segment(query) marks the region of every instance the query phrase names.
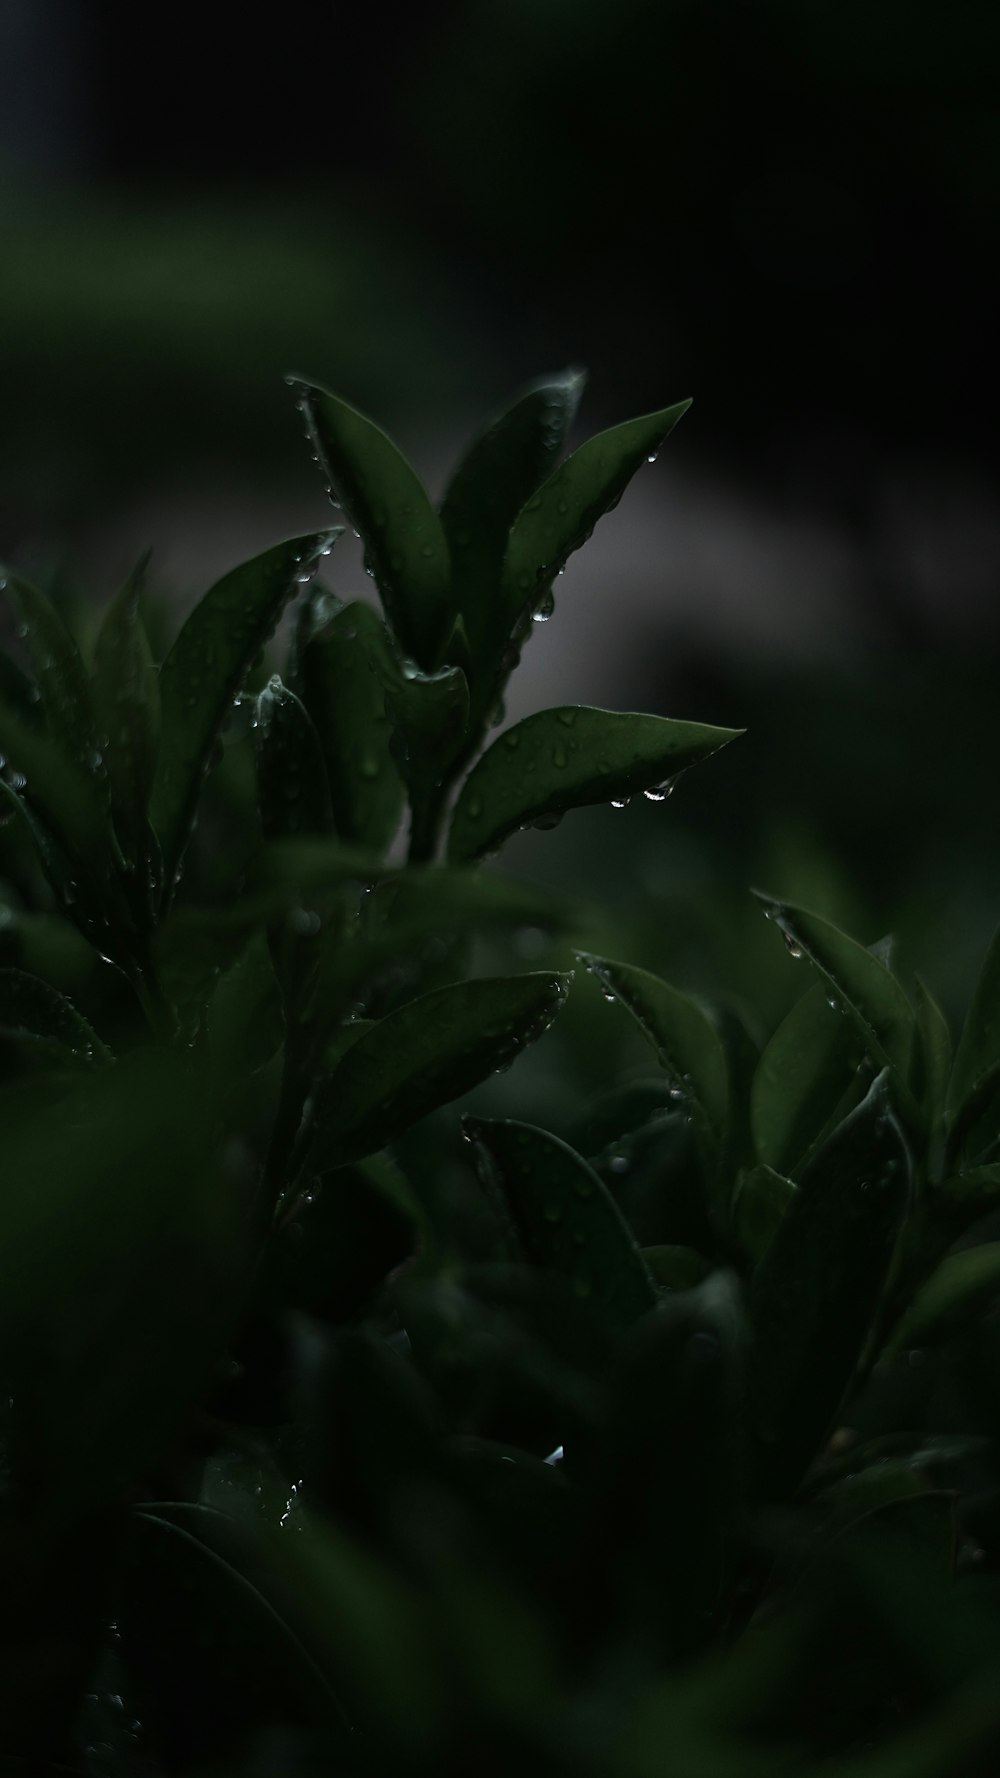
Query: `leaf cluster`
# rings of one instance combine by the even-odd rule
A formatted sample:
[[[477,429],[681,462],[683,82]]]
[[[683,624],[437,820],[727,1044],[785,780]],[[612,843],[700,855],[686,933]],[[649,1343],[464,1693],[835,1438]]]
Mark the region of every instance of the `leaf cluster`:
[[[209,589],[157,664],[141,611],[145,563],[112,600],[87,651],[43,592],[7,571],[22,651],[0,673],[4,896],[0,927],[0,1527],[3,1753],[12,1763],[92,1773],[502,1770],[755,1774],[847,1769],[884,1777],[982,1770],[1000,1731],[992,1674],[1000,1642],[996,1594],[959,1571],[995,1530],[989,1429],[898,1424],[891,1399],[915,1352],[984,1351],[1000,1286],[1000,1244],[977,1237],[1000,1201],[1000,940],[992,946],[957,1046],[923,982],[906,991],[886,943],[868,948],[811,912],[761,895],[764,912],[816,979],[764,1044],[728,1004],[697,998],[635,964],[577,949],[587,910],[481,866],[513,833],[593,802],[653,797],[735,737],[732,729],[569,705],[531,715],[490,740],[508,678],[567,561],[674,427],[686,403],[610,429],[561,460],[582,384],[572,371],[531,384],[470,446],[437,510],[387,435],[334,394],[293,378],[299,408],[332,496],[361,536],[380,605],[339,598],[323,577],[340,528],[280,543]],[[595,985],[648,1051],[648,1079],[613,1086],[564,1130],[457,1105],[585,1004]],[[243,760],[231,891],[206,900],[198,859],[212,779]],[[526,930],[560,958],[550,968],[481,970],[484,942],[508,957]],[[282,672],[263,652],[295,601]]]

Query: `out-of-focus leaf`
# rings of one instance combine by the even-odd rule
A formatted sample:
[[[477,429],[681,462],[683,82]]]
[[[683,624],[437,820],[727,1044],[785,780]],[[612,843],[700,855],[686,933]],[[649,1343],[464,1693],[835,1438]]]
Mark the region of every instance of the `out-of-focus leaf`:
[[[15,1039],[45,1054],[53,1061],[72,1062],[111,1061],[111,1053],[68,999],[48,983],[18,969],[0,968],[0,1036]]]
[[[916,1015],[917,1033],[910,1084],[915,1098],[924,1107],[928,1130],[932,1132],[937,1128],[944,1109],[952,1062],[951,1034],[944,1013],[919,976],[915,980],[914,1006]]]
[[[1,1095],[0,1164],[5,1184],[0,1211],[0,1371],[30,1402],[30,1462],[38,1521],[69,1526],[92,1510],[125,1501],[141,1478],[163,1463],[203,1399],[229,1338],[245,1285],[247,1256],[241,1201],[242,1182],[214,1149],[205,1104],[190,1060],[159,1050],[123,1055],[113,1067],[87,1070],[84,1077],[37,1078]]]
[[[751,1124],[758,1161],[780,1172],[793,1170],[809,1149],[853,1081],[866,1052],[855,1025],[829,1005],[824,987],[816,983],[791,1009],[766,1045],[756,1070],[751,1091]]]
[[[386,707],[386,688],[400,672],[386,627],[373,609],[359,602],[343,605],[326,599],[315,603],[312,626],[308,625],[299,650],[302,697],[316,728],[325,759],[337,830],[344,840],[382,851],[398,828],[404,796],[402,782],[391,749],[392,730]]]
[[[660,1244],[641,1248],[642,1257],[650,1274],[658,1285],[673,1291],[687,1291],[701,1284],[712,1270],[711,1262],[702,1254],[687,1246],[666,1244]]]
[[[227,574],[207,592],[186,620],[160,669],[162,719],[160,752],[151,805],[152,822],[162,849],[167,900],[190,832],[202,777],[218,734],[256,655],[270,638],[287,603],[311,580],[321,559],[329,552],[340,531],[298,537],[276,546]]]
[[[762,1164],[741,1172],[738,1179],[733,1201],[731,1216],[734,1235],[743,1251],[755,1266],[762,1261],[798,1189],[791,1181],[770,1167]]]
[[[587,541],[600,518],[617,503],[639,466],[655,454],[691,403],[684,400],[666,409],[628,421],[591,437],[560,465],[525,503],[511,527],[504,561],[502,593],[505,626],[509,636],[539,605],[569,556]]]
[[[566,1144],[549,1133],[523,1123],[467,1118],[462,1126],[475,1151],[477,1172],[496,1184],[505,1201],[528,1261],[565,1274],[577,1296],[593,1303],[596,1311],[617,1327],[628,1326],[656,1305],[657,1292],[643,1259],[610,1193],[588,1164]]]
[[[751,1396],[761,1489],[779,1495],[794,1487],[818,1451],[856,1367],[885,1284],[908,1193],[908,1157],[902,1133],[891,1108],[886,1071],[882,1071],[861,1105],[848,1115],[803,1172],[795,1194],[754,1277],[749,1307],[755,1335],[751,1373]]]
[[[375,580],[387,618],[402,647],[427,672],[440,666],[440,652],[453,617],[449,552],[444,531],[418,477],[397,447],[380,428],[337,396],[309,382],[295,378],[298,406],[332,491],[365,543],[365,561]]]
[[[525,1046],[545,1032],[567,995],[569,977],[544,972],[470,981],[431,991],[387,1016],[353,1045],[324,1089],[318,1110],[316,1134],[307,1160],[315,1173],[380,1149],[426,1113],[461,1096],[492,1073],[507,1068]]]
[[[447,856],[456,863],[474,859],[497,849],[513,832],[534,823],[547,825],[572,808],[603,801],[622,801],[642,791],[658,798],[666,795],[671,779],[733,740],[741,731],[639,714],[626,714],[573,705],[538,712],[511,727],[492,744],[466,779],[452,815]]]
[[[731,1514],[740,1500],[747,1476],[743,1395],[746,1331],[737,1284],[731,1273],[714,1272],[697,1288],[662,1297],[659,1306],[633,1329],[609,1382],[609,1416],[598,1448],[582,1477],[585,1505],[581,1534],[587,1573],[585,1596],[572,1604],[580,1613],[627,1608],[631,1621],[648,1619],[673,1656],[688,1656],[709,1639],[723,1579],[724,1548]],[[601,1576],[604,1586],[595,1588],[592,1576]]]
[[[953,1122],[979,1084],[1000,1062],[1000,928],[990,943],[968,1011],[956,1052],[948,1090],[948,1107]]]
[[[918,1292],[914,1300],[895,1328],[887,1348],[889,1352],[943,1342],[973,1322],[1000,1292],[1000,1242],[990,1242],[947,1255]]]
[[[64,752],[52,736],[32,726],[0,700],[0,749],[12,769],[7,788],[32,810],[77,864],[80,873],[89,873],[98,883],[104,883],[115,853],[106,787],[85,764]]]
[[[233,1747],[251,1734],[306,1729],[337,1741],[348,1738],[343,1709],[327,1674],[291,1624],[295,1600],[267,1566],[250,1533],[220,1512],[186,1502],[153,1502],[134,1513],[125,1561],[118,1617],[124,1673],[147,1736],[173,1761],[185,1764],[227,1759]]]

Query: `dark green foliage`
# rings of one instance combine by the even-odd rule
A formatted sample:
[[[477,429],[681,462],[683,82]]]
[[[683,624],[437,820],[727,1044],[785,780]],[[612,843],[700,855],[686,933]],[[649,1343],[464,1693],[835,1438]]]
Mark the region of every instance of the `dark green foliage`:
[[[140,610],[145,562],[107,606],[89,666],[53,600],[9,573],[24,659],[0,664],[0,1765],[100,1778],[223,1773],[239,1778],[587,1771],[596,1778],[957,1777],[996,1770],[1000,1641],[998,1471],[1000,1088],[997,943],[991,948],[953,1061],[948,1021],[921,980],[907,995],[887,941],[868,947],[808,909],[761,896],[789,949],[819,975],[781,1020],[695,993],[635,962],[603,910],[477,866],[513,833],[591,802],[651,797],[740,731],[571,706],[535,713],[485,746],[505,683],[563,565],[680,418],[684,403],[600,434],[559,465],[583,381],[573,370],[530,384],[468,449],[437,513],[397,449],[364,415],[311,383],[299,403],[332,489],[361,535],[384,615],[310,583],[337,532],[286,541],[226,576],[197,604],[157,667]],[[262,658],[287,602],[302,595],[287,659]]]

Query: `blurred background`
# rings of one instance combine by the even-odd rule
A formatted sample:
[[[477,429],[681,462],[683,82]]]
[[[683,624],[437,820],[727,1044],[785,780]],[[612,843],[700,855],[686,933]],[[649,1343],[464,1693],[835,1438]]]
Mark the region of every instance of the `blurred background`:
[[[803,985],[746,894],[750,881],[840,919],[867,943],[896,929],[906,969],[920,969],[954,1014],[1000,913],[996,669],[1000,651],[994,275],[1000,229],[1000,11],[987,0],[838,0],[432,0],[413,8],[290,0],[252,24],[184,3],[131,15],[108,0],[6,0],[0,11],[0,553],[76,606],[82,623],[150,544],[156,590],[178,615],[221,571],[280,537],[324,523],[327,510],[281,374],[297,369],[333,387],[389,429],[438,495],[466,435],[523,380],[577,361],[592,373],[578,435],[693,394],[693,411],[560,582],[559,612],[528,648],[508,718],[549,701],[587,701],[746,726],[747,737],[683,784],[669,805],[573,816],[555,838],[518,841],[510,864],[609,896],[622,922],[620,949],[684,982],[752,999],[767,1018]],[[343,595],[366,589],[357,559],[338,551],[331,581]]]

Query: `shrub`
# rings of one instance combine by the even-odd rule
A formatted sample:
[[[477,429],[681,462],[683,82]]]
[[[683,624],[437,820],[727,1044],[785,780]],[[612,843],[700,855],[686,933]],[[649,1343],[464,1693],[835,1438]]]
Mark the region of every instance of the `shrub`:
[[[2,854],[0,1316],[3,1750],[15,1771],[31,1762],[92,1773],[533,1770],[761,1776],[835,1769],[898,1775],[987,1770],[997,1734],[993,1397],[1000,1248],[976,1230],[1000,1204],[1000,943],[991,948],[957,1048],[926,985],[904,991],[886,943],[867,948],[812,912],[760,895],[764,912],[816,978],[762,1048],[737,1013],[586,948],[591,910],[481,866],[512,834],[588,803],[665,797],[675,778],[729,744],[735,730],[570,705],[533,714],[494,737],[507,682],[568,558],[673,430],[686,402],[610,429],[559,462],[583,384],[574,370],[529,385],[468,449],[438,511],[391,440],[334,394],[292,379],[313,452],[363,547],[382,607],[340,600],[319,578],[341,529],[281,542],[211,588],[156,666],[141,615],[144,563],[110,603],[86,659],[54,604],[13,571],[6,574],[24,659],[1,664]],[[649,1066],[549,1126],[495,1113],[487,1083],[573,1010],[630,1022]],[[282,675],[260,663],[290,601],[297,601]],[[947,1383],[944,1428],[927,1379]],[[618,1012],[586,1005],[591,979]]]

